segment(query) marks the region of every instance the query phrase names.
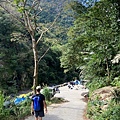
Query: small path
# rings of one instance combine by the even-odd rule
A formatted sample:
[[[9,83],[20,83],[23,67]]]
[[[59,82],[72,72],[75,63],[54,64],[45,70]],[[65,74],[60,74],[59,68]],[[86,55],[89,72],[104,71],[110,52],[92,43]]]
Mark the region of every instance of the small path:
[[[86,103],[82,100],[83,96],[81,96],[81,93],[86,92],[87,92],[87,90],[80,88],[79,90],[73,89],[71,90],[70,88],[69,90],[67,86],[63,86],[65,87],[60,87],[60,93],[58,93],[54,96],[57,97],[61,97],[68,101],[69,102],[65,102],[61,104],[53,104],[48,107],[48,113],[46,113],[44,118],[42,119],[45,120],[84,120],[83,117],[84,111],[86,107]],[[26,120],[34,120],[34,116],[31,116],[25,119]]]

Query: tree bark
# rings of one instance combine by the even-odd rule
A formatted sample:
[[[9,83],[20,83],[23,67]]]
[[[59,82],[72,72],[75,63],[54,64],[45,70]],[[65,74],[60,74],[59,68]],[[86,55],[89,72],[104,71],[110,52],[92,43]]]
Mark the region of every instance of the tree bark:
[[[32,35],[32,46],[34,58],[34,68],[33,81],[33,91],[35,95],[35,89],[38,84],[38,59],[37,48],[35,39],[34,39]]]
[[[108,86],[110,82],[111,81],[110,74],[109,66],[107,56],[106,58],[106,63],[107,69],[106,67],[108,78]]]

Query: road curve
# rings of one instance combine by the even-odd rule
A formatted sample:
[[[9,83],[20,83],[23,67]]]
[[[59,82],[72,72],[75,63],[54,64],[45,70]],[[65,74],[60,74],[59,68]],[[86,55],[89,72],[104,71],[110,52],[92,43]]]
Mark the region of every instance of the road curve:
[[[58,93],[54,96],[57,97],[61,97],[68,101],[69,102],[65,102],[61,104],[53,104],[48,107],[48,113],[46,113],[44,118],[42,119],[45,120],[85,120],[83,119],[83,115],[86,105],[86,103],[82,100],[83,96],[81,96],[81,93],[86,92],[86,89],[79,88],[78,90],[74,89],[71,90],[70,88],[69,90],[67,86],[63,86],[65,87],[60,87],[60,93]],[[34,116],[31,116],[25,119],[26,120],[34,120]]]

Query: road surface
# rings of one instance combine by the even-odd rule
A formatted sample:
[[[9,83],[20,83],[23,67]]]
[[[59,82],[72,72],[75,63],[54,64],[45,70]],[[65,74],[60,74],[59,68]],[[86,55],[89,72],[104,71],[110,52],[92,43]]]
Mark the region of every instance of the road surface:
[[[58,93],[54,96],[57,97],[61,97],[65,99],[65,100],[69,102],[65,102],[60,104],[53,104],[48,107],[48,112],[46,113],[44,118],[42,119],[45,120],[85,120],[83,119],[83,115],[86,105],[86,103],[82,100],[83,96],[81,96],[81,93],[86,92],[86,89],[79,88],[77,91],[74,87],[74,89],[68,89],[68,87],[66,86],[58,88],[60,89],[60,93]],[[26,120],[34,120],[34,116],[31,116],[25,119]]]

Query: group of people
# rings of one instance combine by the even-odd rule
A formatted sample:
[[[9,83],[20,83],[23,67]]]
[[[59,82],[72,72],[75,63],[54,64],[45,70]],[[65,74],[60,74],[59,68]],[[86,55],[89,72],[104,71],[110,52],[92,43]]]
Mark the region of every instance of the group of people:
[[[79,87],[77,86],[82,85],[80,81],[78,80],[74,80],[76,81],[72,81],[68,82],[68,88],[71,89],[72,89],[76,86]],[[77,89],[77,88],[76,87],[76,89]]]

